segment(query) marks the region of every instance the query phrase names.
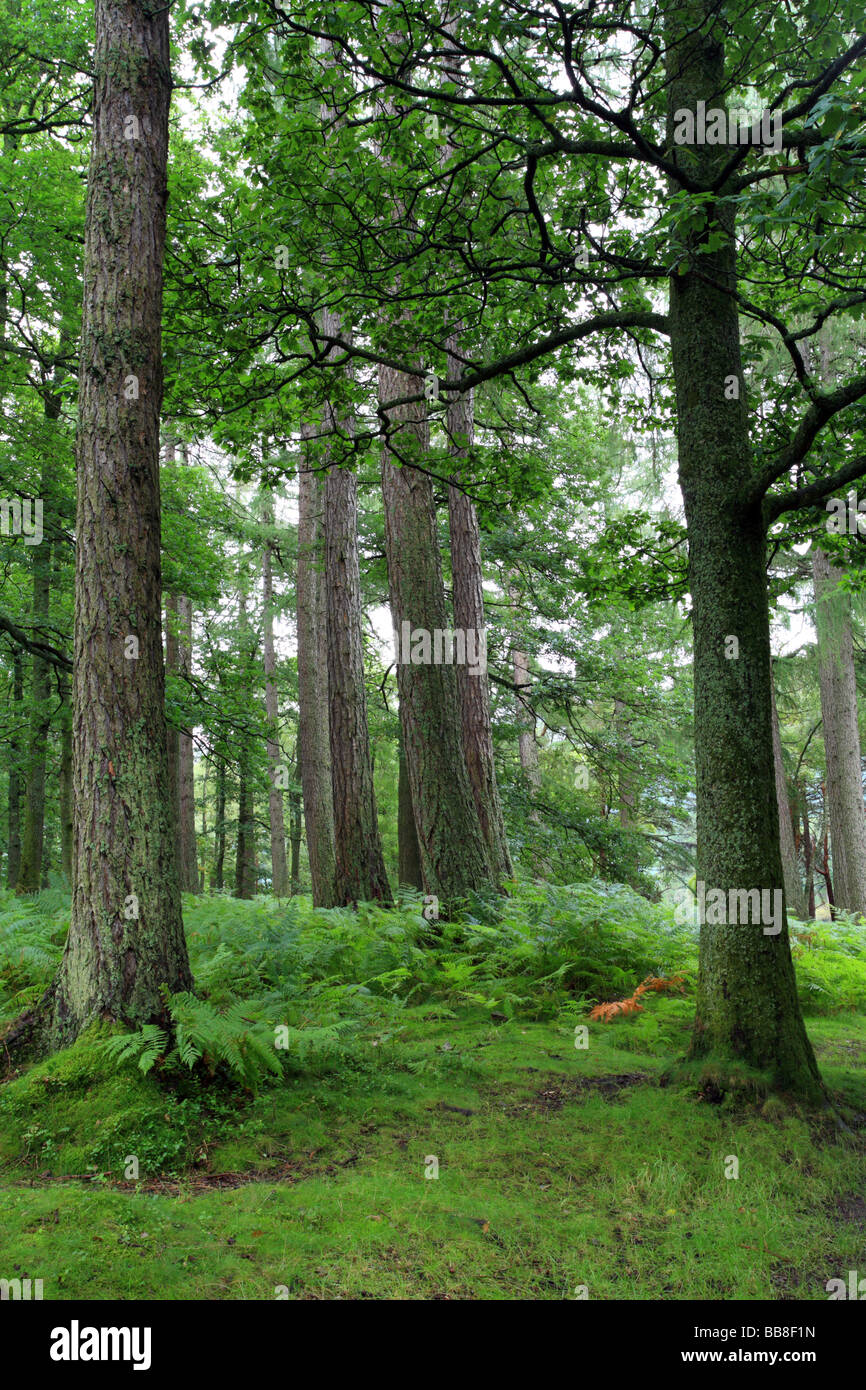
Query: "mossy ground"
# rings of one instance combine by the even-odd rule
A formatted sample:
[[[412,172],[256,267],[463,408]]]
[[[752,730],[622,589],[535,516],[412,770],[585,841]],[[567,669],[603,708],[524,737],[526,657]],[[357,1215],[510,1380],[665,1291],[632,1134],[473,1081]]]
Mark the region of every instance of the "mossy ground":
[[[779,1102],[739,1107],[707,1104],[688,1090],[658,1085],[664,1067],[686,1048],[692,1001],[658,997],[641,1016],[590,1026],[588,1049],[575,1049],[573,1022],[492,1021],[482,1008],[408,1008],[391,1037],[370,1036],[344,1059],[302,1069],[252,1097],[219,1081],[164,1083],[108,1061],[93,1036],[4,1086],[0,1106],[0,1277],[43,1278],[45,1299],[449,1299],[572,1299],[583,1285],[590,1299],[826,1299],[825,1281],[866,1267],[866,1018],[856,1014],[808,1020],[822,1072],[849,1124],[849,1132]],[[138,1156],[139,1181],[123,1181],[124,1162]],[[438,1160],[438,1179],[424,1177],[431,1156]]]

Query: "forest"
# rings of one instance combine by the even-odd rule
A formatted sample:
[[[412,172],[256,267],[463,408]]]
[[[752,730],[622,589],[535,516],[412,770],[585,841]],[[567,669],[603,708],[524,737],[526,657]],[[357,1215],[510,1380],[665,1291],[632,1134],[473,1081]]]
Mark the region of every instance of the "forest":
[[[839,0],[255,0],[0,0],[0,1300],[63,1302],[558,1300],[706,1305],[866,1299],[866,721],[866,37],[861,6]]]

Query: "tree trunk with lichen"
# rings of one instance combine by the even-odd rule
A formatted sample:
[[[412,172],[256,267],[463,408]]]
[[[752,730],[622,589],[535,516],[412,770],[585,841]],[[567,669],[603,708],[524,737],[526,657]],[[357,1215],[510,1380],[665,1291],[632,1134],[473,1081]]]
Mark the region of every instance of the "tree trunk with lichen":
[[[690,583],[693,605],[698,881],[727,895],[731,889],[784,891],[773,761],[769,621],[766,582],[765,532],[760,503],[743,503],[752,481],[752,460],[739,337],[733,209],[729,202],[708,207],[705,226],[683,232],[683,261],[671,277],[669,319],[678,422],[679,473],[688,529]],[[771,1086],[817,1099],[821,1081],[799,1007],[784,911],[779,934],[768,934],[761,922],[702,923],[696,1019],[691,1054],[724,1086],[736,1063],[759,1070]],[[726,87],[722,22],[708,0],[685,0],[669,9],[666,20],[668,57],[668,146],[696,183],[709,188],[730,151],[713,145],[676,146],[673,140],[674,112],[695,109],[698,101],[720,108]]]
[[[168,13],[164,6],[124,0],[96,0],[94,137],[88,185],[77,450],[76,599],[73,692],[73,888],[71,925],[59,973],[34,1015],[14,1023],[6,1042],[32,1042],[38,1049],[63,1047],[97,1018],[137,1024],[166,1016],[161,990],[189,990],[192,981],[182,923],[167,772],[161,613],[159,423],[162,388],[161,324],[170,76]]]
[[[436,631],[450,631],[435,521],[435,506],[430,478],[410,463],[425,452],[429,436],[424,402],[388,409],[388,431],[383,450],[382,479],[391,612],[398,643],[397,678],[401,725],[425,889],[448,906],[472,891],[494,887],[496,878],[481,831],[462,745],[455,665],[432,660],[412,661],[402,642],[403,623],[424,631],[430,644]],[[423,392],[420,378],[380,368],[380,399],[384,402]],[[402,466],[391,460],[406,458]]]

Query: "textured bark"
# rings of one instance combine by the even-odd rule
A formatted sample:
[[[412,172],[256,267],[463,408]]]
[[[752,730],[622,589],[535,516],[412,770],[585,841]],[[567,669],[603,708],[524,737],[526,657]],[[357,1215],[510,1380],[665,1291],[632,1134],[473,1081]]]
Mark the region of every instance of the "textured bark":
[[[830,563],[823,551],[816,547],[813,557],[816,626],[818,645],[822,720],[826,767],[826,799],[831,843],[835,907],[851,912],[866,913],[866,811],[863,798],[861,758],[854,663],[850,595],[838,587],[844,574]]]
[[[400,883],[423,891],[423,877],[408,771],[401,733],[398,742],[398,878]]]
[[[535,735],[535,716],[528,704],[532,683],[528,655],[519,644],[519,639],[515,635],[512,639],[511,652],[513,683],[515,687],[515,700],[518,729],[518,747],[520,764],[533,792],[540,786],[539,756]],[[513,589],[511,596],[513,602],[519,602],[519,595]],[[539,819],[533,807],[530,813],[533,819]]]
[[[273,604],[272,544],[266,540],[263,553],[263,651],[265,682],[265,700],[268,731],[266,746],[269,775],[269,822],[271,851],[272,891],[278,898],[288,894],[288,878],[283,796],[281,788],[278,784],[278,772],[282,764],[279,740],[279,718],[274,637]],[[267,497],[263,513],[263,520],[267,526],[274,526],[273,500]]]
[[[226,765],[224,757],[218,757],[216,767],[215,815],[214,830],[214,862],[211,883],[213,891],[222,892],[224,885],[224,873],[226,842],[225,818],[226,810]]]
[[[499,875],[509,878],[513,872],[495,769],[491,721],[489,685],[486,670],[472,673],[467,664],[459,664],[456,669],[463,750],[482,833],[486,842],[491,863]],[[486,651],[486,629],[484,612],[480,533],[475,504],[452,482],[449,486],[449,524],[455,629],[474,633],[480,650]],[[451,457],[459,461],[473,444],[473,405],[471,393],[465,393],[448,402],[446,427]],[[448,377],[456,380],[461,373],[457,359],[450,354]],[[448,342],[453,354],[456,349],[456,335]]]
[[[55,1046],[69,1043],[93,1018],[108,1017],[136,1024],[164,1015],[160,989],[189,990],[192,983],[182,925],[167,774],[161,625],[159,419],[162,394],[161,322],[170,77],[167,9],[126,0],[96,0],[94,136],[88,184],[77,451],[76,600],[73,713],[74,867],[71,924],[60,972],[44,1003],[53,1004],[47,1042]]]
[[[72,715],[68,677],[64,673],[59,678],[61,701],[61,751],[59,773],[59,805],[62,873],[67,883],[71,886],[72,880],[73,845],[73,764],[72,741]]]
[[[690,584],[693,602],[695,733],[697,786],[697,879],[710,889],[784,890],[772,749],[769,622],[766,589],[765,538],[760,508],[742,503],[751,481],[750,443],[739,338],[733,211],[717,204],[705,227],[687,233],[687,261],[671,276],[669,320],[678,417],[679,472],[689,536]],[[738,1059],[763,1070],[775,1086],[815,1097],[821,1092],[818,1071],[799,1008],[785,921],[778,936],[765,934],[761,923],[702,924],[694,1058]],[[668,143],[696,181],[709,185],[729,151],[716,145],[674,146],[674,112],[695,108],[698,100],[720,108],[725,90],[723,24],[710,12],[709,0],[684,0],[668,15]],[[710,232],[721,232],[721,246],[709,252],[705,244]],[[726,659],[730,634],[738,638],[738,658]],[[738,398],[730,398],[724,387],[732,376],[739,384]]]
[[[21,861],[21,798],[22,782],[19,759],[16,744],[13,743],[10,753],[8,780],[8,824],[7,887],[13,889],[17,887]],[[13,653],[13,714],[16,725],[20,728],[23,717],[23,658],[20,650],[16,648]]]
[[[808,799],[805,785],[801,784],[801,791],[803,810],[803,835],[804,863],[806,886],[806,904],[808,919],[813,920],[815,915],[814,869],[813,864],[815,845],[812,837],[809,818]]]
[[[238,773],[239,783],[234,897],[249,900],[255,896],[256,878],[254,836],[254,815],[249,753],[243,746],[240,751]]]
[[[452,664],[414,663],[398,659],[397,672],[401,724],[425,888],[446,904],[494,884],[497,876],[488,858],[463,753],[455,669]],[[400,468],[390,461],[394,453],[414,455],[428,446],[428,427],[423,403],[392,408],[387,412],[389,435],[383,444],[382,479],[391,613],[399,635],[404,621],[429,633],[449,629],[435,520],[435,507],[430,477],[406,463]],[[380,367],[380,399],[384,402],[422,392],[421,379]]]
[[[180,842],[180,801],[179,797],[180,781],[180,732],[177,726],[166,719],[166,751],[168,784],[172,807],[172,818],[175,828],[175,856],[178,867],[178,879],[180,884],[181,847]],[[177,600],[175,595],[167,592],[164,599],[165,617],[165,669],[167,678],[176,673],[179,665],[177,630]]]
[[[794,837],[783,758],[774,682],[771,676],[771,709],[774,767],[780,831],[780,846],[787,905],[796,916],[803,919],[806,913],[806,904],[800,877],[798,857]]]
[[[193,730],[169,725],[167,729],[169,779],[174,801],[176,828],[176,852],[181,892],[199,893],[198,855],[195,816]],[[166,672],[187,679],[192,672],[192,602],[188,596],[181,594],[165,594],[166,622]],[[177,454],[176,441],[170,437],[165,446],[166,462],[174,462]],[[181,458],[186,461],[186,447],[181,445]]]
[[[255,847],[254,792],[252,781],[252,753],[248,733],[242,729],[238,736],[238,808],[234,894],[236,898],[250,899],[255,896],[257,883]],[[247,682],[251,683],[251,671],[254,640],[247,613],[247,577],[245,565],[242,559],[239,592],[239,645]]]
[[[198,853],[195,817],[194,755],[192,729],[183,728],[179,731],[178,758],[179,805],[179,876],[182,892],[199,893]],[[177,595],[177,606],[179,675],[189,678],[192,670],[192,603],[188,595]]]
[[[293,786],[289,794],[290,841],[291,851],[290,877],[292,897],[300,891],[300,847],[302,835],[302,804],[300,792]],[[300,783],[300,768],[296,767],[296,781]]]
[[[34,654],[31,669],[30,712],[24,828],[21,843],[21,864],[16,887],[19,893],[36,893],[41,888],[44,832],[47,745],[50,729],[49,699],[50,693],[50,664],[41,656]],[[50,614],[51,545],[49,536],[44,536],[42,542],[32,549],[32,622],[37,633],[48,625]],[[47,480],[43,471],[41,497],[45,497]]]
[[[362,616],[357,528],[357,482],[351,468],[330,467],[325,486],[326,512],[326,565],[330,744],[335,834],[335,898],[339,905],[365,900],[391,901],[379,830],[368,729],[361,621]]]
[[[324,489],[316,473],[303,467],[299,476],[298,557],[296,593],[297,605],[299,716],[298,747],[307,841],[314,905],[324,907],[335,906],[335,836],[330,751],[326,588],[324,569]],[[308,439],[312,431],[305,426],[304,433]]]

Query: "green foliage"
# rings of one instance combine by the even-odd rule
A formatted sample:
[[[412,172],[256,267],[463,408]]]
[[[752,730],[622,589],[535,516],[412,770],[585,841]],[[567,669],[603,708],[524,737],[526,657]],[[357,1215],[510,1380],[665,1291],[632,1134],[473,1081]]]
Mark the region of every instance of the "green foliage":
[[[804,1014],[830,1015],[848,1012],[866,1012],[866,924],[847,913],[840,913],[835,921],[804,924],[792,933],[792,952],[795,964],[800,1002]]]

